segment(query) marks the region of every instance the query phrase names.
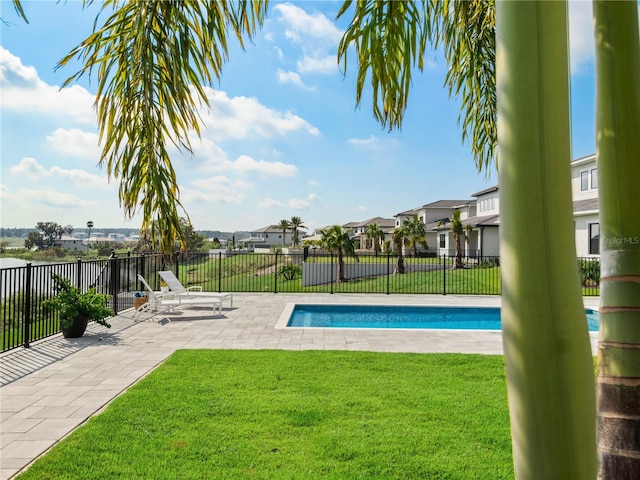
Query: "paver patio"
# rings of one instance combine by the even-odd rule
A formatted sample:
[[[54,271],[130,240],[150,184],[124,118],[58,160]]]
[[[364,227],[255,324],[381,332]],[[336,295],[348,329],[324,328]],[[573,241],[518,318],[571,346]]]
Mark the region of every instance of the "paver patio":
[[[136,319],[131,309],[112,319],[111,330],[92,323],[82,338],[66,340],[60,334],[34,343],[28,349],[20,348],[0,355],[0,480],[10,479],[163,361],[177,349],[220,349],[355,350],[389,352],[502,354],[501,332],[426,330],[288,329],[276,328],[276,324],[287,303],[393,304],[402,305],[499,305],[500,297],[419,295],[297,294],[234,294],[234,309],[225,308],[221,317],[212,316],[210,307],[179,310],[173,313],[145,314]],[[597,309],[599,298],[585,298],[585,306]],[[591,341],[594,354],[597,346],[597,334],[591,333]]]

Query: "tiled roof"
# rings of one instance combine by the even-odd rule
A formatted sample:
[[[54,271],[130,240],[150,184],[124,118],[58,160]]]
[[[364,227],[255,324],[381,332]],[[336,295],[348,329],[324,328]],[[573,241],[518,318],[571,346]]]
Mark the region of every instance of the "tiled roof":
[[[599,203],[598,198],[593,198],[589,199],[575,201],[573,203],[573,212],[598,211],[599,209]]]
[[[477,197],[484,194],[489,193],[496,191],[498,191],[499,188],[498,185],[497,185],[490,187],[481,191],[472,194],[473,197]]]

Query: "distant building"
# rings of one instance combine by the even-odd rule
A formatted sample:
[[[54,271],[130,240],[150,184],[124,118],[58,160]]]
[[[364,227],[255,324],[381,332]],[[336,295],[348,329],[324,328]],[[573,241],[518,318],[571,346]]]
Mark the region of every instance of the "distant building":
[[[88,249],[87,245],[83,241],[83,240],[74,236],[63,235],[61,238],[56,241],[56,246],[57,246],[73,251],[84,251]]]

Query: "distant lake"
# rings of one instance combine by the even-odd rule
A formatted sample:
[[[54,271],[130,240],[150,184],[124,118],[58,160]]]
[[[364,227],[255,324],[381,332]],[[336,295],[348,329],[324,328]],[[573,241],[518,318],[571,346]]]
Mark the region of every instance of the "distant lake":
[[[17,258],[7,257],[0,257],[0,268],[6,268],[23,267],[27,265],[27,263],[31,263],[33,265],[43,265],[55,263],[59,263],[60,262],[40,261],[34,261],[21,259]]]

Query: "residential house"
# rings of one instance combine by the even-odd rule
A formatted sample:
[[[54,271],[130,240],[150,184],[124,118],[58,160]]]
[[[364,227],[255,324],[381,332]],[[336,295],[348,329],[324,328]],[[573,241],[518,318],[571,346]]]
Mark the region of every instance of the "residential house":
[[[274,247],[292,246],[292,234],[291,230],[286,230],[283,237],[283,230],[276,225],[270,225],[262,228],[250,231],[250,237],[237,240],[241,244],[245,243],[252,248],[264,248],[268,249]]]
[[[577,159],[571,163],[571,169],[573,206],[576,250],[579,257],[599,255],[599,225],[598,182],[596,160],[595,154]],[[499,216],[500,206],[499,189],[497,185],[473,194],[476,199],[476,206],[477,216],[471,216],[465,217],[465,212],[461,210],[462,223],[465,228],[465,239],[463,250],[463,255],[472,257],[479,256],[499,256],[499,228],[500,220]],[[455,255],[455,250],[452,235],[448,232],[450,228],[450,223],[443,223],[438,229],[438,254]]]
[[[600,235],[597,168],[595,154],[574,160],[571,164],[571,173],[576,250],[579,257],[596,256],[600,254]]]
[[[412,219],[416,215],[425,224],[427,232],[425,236],[429,251],[438,251],[440,238],[437,230],[444,222],[448,222],[451,215],[456,209],[467,210],[475,208],[475,200],[439,200],[395,215],[395,226],[398,227],[407,221]]]
[[[391,218],[374,217],[360,222],[350,222],[342,226],[345,229],[349,230],[349,234],[356,242],[356,250],[373,250],[373,245],[372,240],[367,237],[366,233],[367,229],[370,225],[377,224],[380,229],[384,232],[386,241],[390,239],[391,232],[395,227],[395,219]]]
[[[88,249],[87,245],[83,241],[83,240],[74,236],[63,235],[60,239],[56,240],[56,245],[65,249],[73,251],[83,251]]]

